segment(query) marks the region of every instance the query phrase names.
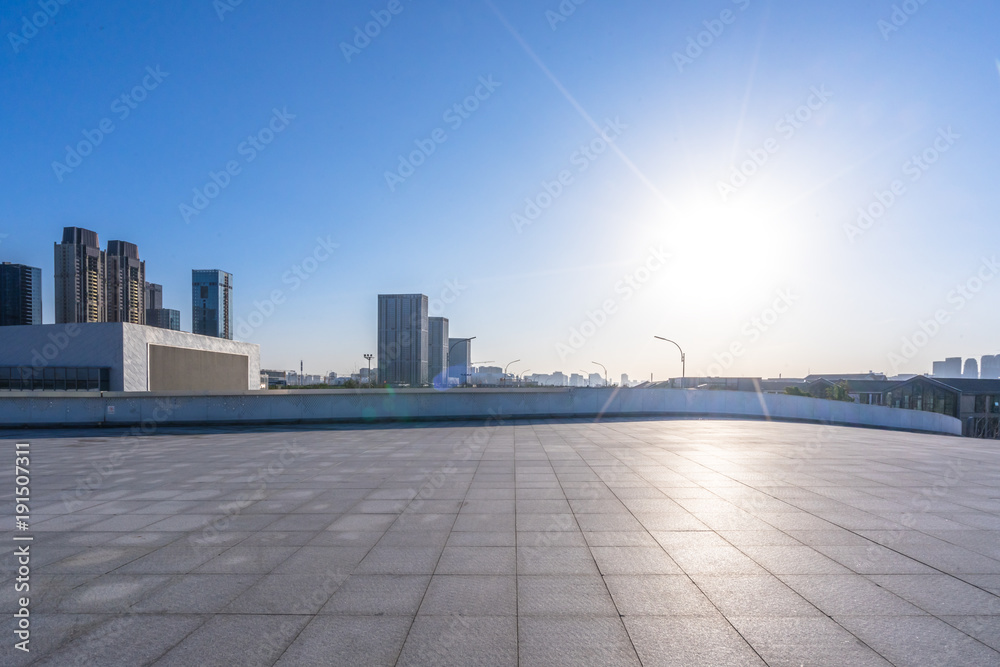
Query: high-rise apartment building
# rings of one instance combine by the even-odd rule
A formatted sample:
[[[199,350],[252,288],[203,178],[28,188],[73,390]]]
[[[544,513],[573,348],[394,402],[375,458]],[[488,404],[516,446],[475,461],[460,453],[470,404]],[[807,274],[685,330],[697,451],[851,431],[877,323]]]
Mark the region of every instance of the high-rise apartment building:
[[[145,263],[139,259],[137,246],[130,242],[115,240],[109,242],[106,252],[106,281],[105,296],[107,313],[106,322],[122,322],[134,324],[145,324],[146,315],[145,296]]]
[[[462,384],[466,383],[471,372],[471,340],[459,338],[448,338],[449,350],[448,355],[448,373],[449,379],[455,379],[458,383]]]
[[[980,379],[1000,379],[1000,355],[990,356],[992,355],[986,355],[981,358],[980,375]]]
[[[447,357],[449,341],[449,319],[441,317],[428,317],[429,343],[429,378],[432,383],[447,386],[447,368],[448,362]]]
[[[232,275],[221,270],[192,270],[192,333],[226,339],[233,339]]]
[[[146,282],[144,287],[145,301],[145,305],[147,310],[163,308],[162,301],[162,285],[150,282]]]
[[[391,294],[378,296],[378,335],[377,346],[379,381],[383,383],[419,386],[429,384],[429,332],[428,297],[421,294]]]
[[[0,265],[0,326],[33,325],[42,324],[41,272],[39,268],[5,262]]]
[[[54,244],[54,263],[55,323],[72,323],[105,322],[107,317],[105,296],[106,282],[106,264],[105,253],[100,250],[97,232],[75,227],[65,227],[62,242]]]
[[[146,282],[144,287],[145,315],[147,325],[176,331],[180,331],[180,312],[176,310],[163,308],[162,293],[162,285],[150,282]]]
[[[979,369],[977,360],[974,358],[965,359],[964,369],[962,374],[962,378],[967,379],[979,379]]]
[[[933,377],[944,378],[962,378],[962,357],[954,357],[952,358],[947,358],[943,361],[937,361],[933,362],[933,369],[932,373]]]

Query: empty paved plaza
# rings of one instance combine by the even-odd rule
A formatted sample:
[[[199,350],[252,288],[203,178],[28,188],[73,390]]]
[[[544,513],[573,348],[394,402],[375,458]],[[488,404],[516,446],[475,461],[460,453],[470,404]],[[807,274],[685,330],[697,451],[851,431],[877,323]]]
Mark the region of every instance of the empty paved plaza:
[[[0,492],[7,505],[0,565],[8,629],[0,653],[2,664],[102,665],[998,665],[1000,660],[1000,453],[994,441],[803,424],[682,420],[511,421],[498,418],[487,422],[255,429],[163,429],[144,436],[109,430],[4,432],[9,465]],[[30,527],[14,530],[14,442],[30,443]],[[15,650],[18,597],[30,596],[30,654]],[[30,544],[30,593],[15,593],[19,567],[14,545]]]

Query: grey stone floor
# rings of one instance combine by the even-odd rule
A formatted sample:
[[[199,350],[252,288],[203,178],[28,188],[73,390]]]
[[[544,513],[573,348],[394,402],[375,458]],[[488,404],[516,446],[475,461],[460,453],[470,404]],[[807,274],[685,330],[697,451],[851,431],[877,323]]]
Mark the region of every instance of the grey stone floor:
[[[31,525],[31,543],[31,655],[15,651],[11,620],[0,650],[0,664],[74,665],[999,665],[1000,647],[1000,450],[996,442],[812,425],[724,421],[515,422],[254,430],[163,430],[139,439],[113,431],[0,433],[9,464],[0,491],[6,508],[0,552],[0,597],[6,617],[14,610],[13,439],[31,442]]]

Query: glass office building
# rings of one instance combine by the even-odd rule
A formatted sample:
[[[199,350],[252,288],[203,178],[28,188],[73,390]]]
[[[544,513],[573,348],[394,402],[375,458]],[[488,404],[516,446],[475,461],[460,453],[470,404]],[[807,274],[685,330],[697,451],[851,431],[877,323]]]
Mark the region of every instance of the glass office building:
[[[378,336],[377,347],[379,378],[380,382],[398,385],[420,386],[429,384],[429,333],[428,296],[419,294],[378,295]]]
[[[429,380],[436,385],[447,387],[448,383],[447,374],[449,330],[449,322],[447,318],[441,317],[429,317],[429,352],[428,356],[429,368]]]
[[[0,326],[10,326],[42,324],[41,272],[39,268],[5,262],[0,267]]]
[[[192,270],[192,332],[196,334],[233,340],[232,275],[220,270]]]

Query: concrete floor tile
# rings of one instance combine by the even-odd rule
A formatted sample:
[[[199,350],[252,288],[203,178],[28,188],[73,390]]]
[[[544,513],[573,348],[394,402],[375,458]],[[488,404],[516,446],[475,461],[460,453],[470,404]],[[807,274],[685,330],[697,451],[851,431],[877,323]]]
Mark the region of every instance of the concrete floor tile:
[[[427,575],[371,575],[355,574],[346,579],[322,608],[321,614],[330,614],[374,616],[390,615],[399,616],[412,616],[416,613],[424,596],[431,577]]]
[[[632,666],[639,667],[640,663],[621,619],[598,617],[561,617],[553,618],[528,616],[518,619],[519,655],[519,665],[526,667],[534,665],[544,666],[563,665],[568,667],[585,664],[598,664],[608,666]]]
[[[512,667],[518,664],[518,635],[517,620],[510,616],[490,616],[486,617],[464,616],[437,616],[419,615],[414,621],[396,664],[400,667],[422,667],[428,665],[439,667],[464,667],[471,665],[486,667]]]
[[[419,610],[420,615],[502,616],[514,616],[518,614],[517,599],[517,582],[515,576],[449,575],[434,574]]]
[[[237,664],[245,667],[272,666],[313,617],[284,615],[274,616],[260,615],[216,615],[202,625],[157,661],[157,667],[187,667],[194,665],[209,667],[226,667]]]
[[[699,617],[627,616],[623,620],[640,659],[644,667],[715,667],[724,665],[728,667],[766,667],[764,663],[757,654],[721,615]]]
[[[537,576],[518,576],[517,581],[517,612],[519,616],[607,616],[618,617],[618,612],[602,577],[594,575],[575,575],[571,576],[551,575],[539,575]]]
[[[410,619],[402,617],[353,616],[343,617],[318,616],[310,622],[287,648],[275,664],[280,667],[307,665],[363,665],[375,667],[382,666],[391,667],[395,664],[410,626]]]

